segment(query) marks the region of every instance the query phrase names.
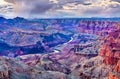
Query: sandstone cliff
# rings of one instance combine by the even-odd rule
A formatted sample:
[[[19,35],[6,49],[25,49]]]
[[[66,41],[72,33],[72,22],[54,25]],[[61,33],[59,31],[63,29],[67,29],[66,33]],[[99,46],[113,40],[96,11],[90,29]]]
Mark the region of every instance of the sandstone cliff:
[[[99,55],[103,57],[104,59],[104,63],[107,65],[111,65],[113,68],[112,72],[109,73],[109,79],[120,79],[120,26],[118,23],[118,27],[114,30],[111,31],[106,38],[103,45],[102,44],[101,49]]]

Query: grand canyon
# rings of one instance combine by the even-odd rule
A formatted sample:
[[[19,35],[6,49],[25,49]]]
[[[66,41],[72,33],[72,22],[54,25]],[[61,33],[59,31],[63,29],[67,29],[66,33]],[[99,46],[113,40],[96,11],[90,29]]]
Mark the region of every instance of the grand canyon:
[[[8,19],[1,17],[0,18],[0,79],[120,79],[120,18],[77,18],[47,19],[30,19],[30,20],[18,17],[17,17],[13,19]]]

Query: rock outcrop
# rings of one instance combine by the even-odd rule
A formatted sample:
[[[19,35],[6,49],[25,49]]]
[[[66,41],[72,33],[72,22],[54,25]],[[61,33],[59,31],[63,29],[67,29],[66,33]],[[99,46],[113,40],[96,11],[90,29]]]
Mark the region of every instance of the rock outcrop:
[[[109,74],[109,79],[120,79],[120,72],[119,74],[120,70],[120,26],[118,23],[118,27],[116,29],[109,33],[105,40],[104,44],[101,46],[101,49],[99,55],[103,57],[104,59],[104,63],[107,65],[111,65],[113,69],[110,70],[112,70]]]
[[[48,70],[50,71],[45,70],[42,66],[37,66],[33,65],[35,66],[30,66],[26,64],[21,61],[15,59],[3,57],[0,57],[0,79],[72,79],[72,74],[71,76],[67,76],[69,75],[62,73],[64,72],[60,72],[56,70],[57,71],[52,71]],[[50,67],[53,69],[54,69],[54,67]],[[67,78],[68,77],[70,78]]]

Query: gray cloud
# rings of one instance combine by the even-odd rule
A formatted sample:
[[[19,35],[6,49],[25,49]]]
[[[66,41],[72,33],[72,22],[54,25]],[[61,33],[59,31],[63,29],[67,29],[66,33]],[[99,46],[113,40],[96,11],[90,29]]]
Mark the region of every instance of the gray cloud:
[[[10,3],[15,3],[16,0],[3,0]]]
[[[35,13],[37,14],[46,12],[48,10],[52,8],[54,4],[48,0],[4,0],[10,3],[13,3],[15,6],[16,8],[17,6],[16,11],[21,12]]]
[[[89,15],[93,14],[91,15],[100,14],[101,13],[103,9],[101,8],[92,8],[94,9],[89,9],[84,11],[85,14]]]
[[[92,4],[91,0],[59,0],[59,2],[57,3],[64,5],[70,3],[76,3],[76,5],[79,4],[89,5]]]
[[[43,16],[44,17],[56,17],[63,16],[61,17],[67,16],[72,17],[76,16],[81,17],[92,16],[90,17],[97,16],[107,16],[105,15],[112,16],[119,16],[120,10],[120,0],[5,0],[5,1],[13,4],[14,8],[14,14],[12,14],[16,16],[29,17],[38,17],[38,18]]]
[[[41,4],[42,5],[36,4],[36,6],[35,6],[31,9],[31,13],[37,13],[35,14],[43,13],[47,11],[53,7],[53,5],[51,5],[47,4],[49,5]]]
[[[110,1],[115,1],[120,3],[120,0],[112,0]]]
[[[7,13],[12,12],[13,8],[11,5],[3,5],[5,6],[0,6],[0,13]]]
[[[113,4],[108,7],[112,8],[116,8],[120,9],[120,4]]]

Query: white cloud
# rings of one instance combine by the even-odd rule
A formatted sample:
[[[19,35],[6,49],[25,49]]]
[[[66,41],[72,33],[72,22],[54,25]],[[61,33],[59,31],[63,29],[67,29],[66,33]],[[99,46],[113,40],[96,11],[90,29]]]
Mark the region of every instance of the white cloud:
[[[118,0],[4,0],[6,1],[13,4],[13,7],[14,9],[12,13],[15,16],[20,16],[28,18],[39,18],[44,17],[42,18],[46,17],[44,18],[51,17],[113,17],[115,16],[120,17],[120,15],[117,13],[120,13],[120,2],[119,4]]]
[[[93,1],[91,5],[77,4],[76,6],[76,3],[69,3],[63,6],[63,9],[59,10],[60,11],[68,13],[74,14],[74,16],[83,17],[120,17],[119,12],[120,14],[120,6],[119,8],[120,4],[120,3],[114,1],[106,0],[101,1],[103,0],[95,2],[94,3]]]

